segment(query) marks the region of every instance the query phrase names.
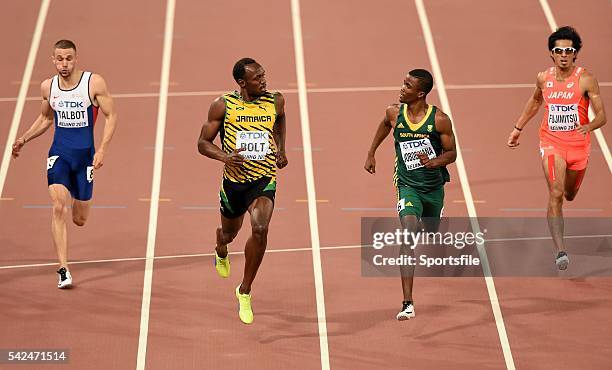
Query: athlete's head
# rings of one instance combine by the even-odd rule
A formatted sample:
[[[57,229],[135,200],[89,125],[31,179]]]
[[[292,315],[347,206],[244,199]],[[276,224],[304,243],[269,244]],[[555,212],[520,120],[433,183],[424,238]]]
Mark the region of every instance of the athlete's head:
[[[233,70],[233,76],[235,80],[241,88],[241,90],[245,90],[249,96],[257,97],[263,95],[266,91],[266,84],[265,71],[261,65],[251,58],[243,58],[235,63]]]
[[[404,80],[404,83],[400,91],[400,102],[405,103],[409,103],[421,99],[425,99],[427,95],[433,88],[433,78],[430,72],[424,69],[415,69],[410,71]]]
[[[75,67],[77,58],[76,57],[76,45],[72,41],[63,39],[58,41],[54,44],[52,59],[53,63],[55,66],[58,74],[65,78],[69,77],[72,73]]]
[[[548,37],[548,48],[551,53],[551,57],[556,65],[563,68],[572,67],[582,46],[582,42],[580,36],[574,28],[569,26],[564,26],[559,28]]]

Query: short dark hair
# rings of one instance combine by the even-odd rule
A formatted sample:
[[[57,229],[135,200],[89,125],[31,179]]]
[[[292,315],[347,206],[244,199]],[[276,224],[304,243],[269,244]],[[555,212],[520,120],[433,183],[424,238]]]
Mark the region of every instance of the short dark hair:
[[[254,59],[250,58],[246,57],[248,58],[243,58],[237,61],[234,66],[233,69],[233,76],[236,82],[240,79],[244,79],[245,73],[246,73],[245,68],[246,65],[253,64],[258,64]]]
[[[54,45],[54,49],[74,49],[76,53],[76,46],[74,42],[70,40],[64,39],[57,41]]]
[[[572,40],[572,47],[576,49],[576,52],[580,51],[582,46],[582,42],[580,37],[578,33],[573,27],[569,26],[564,26],[559,28],[549,36],[548,41],[548,51],[552,50],[555,46],[555,42],[558,40]]]
[[[419,81],[419,89],[427,95],[431,91],[433,87],[433,78],[430,72],[424,69],[414,69],[409,72],[409,75],[418,79]]]

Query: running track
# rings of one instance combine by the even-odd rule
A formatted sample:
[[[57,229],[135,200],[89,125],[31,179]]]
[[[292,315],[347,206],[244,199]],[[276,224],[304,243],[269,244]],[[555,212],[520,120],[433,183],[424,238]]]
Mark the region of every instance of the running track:
[[[102,170],[96,173],[95,205],[88,225],[82,231],[70,226],[70,259],[76,261],[130,259],[71,265],[78,286],[69,292],[54,289],[54,254],[48,230],[50,211],[44,176],[44,160],[51,138],[50,133],[29,144],[18,161],[11,161],[0,196],[0,225],[2,306],[0,348],[69,348],[71,361],[57,369],[215,369],[252,368],[346,369],[605,368],[609,362],[611,279],[495,278],[494,283],[501,315],[496,318],[484,278],[416,279],[417,319],[400,325],[392,319],[401,299],[398,279],[361,278],[359,249],[338,247],[359,245],[360,216],[395,216],[391,174],[392,152],[389,140],[379,150],[377,174],[371,177],[361,169],[371,137],[387,105],[395,101],[403,75],[412,68],[433,68],[432,51],[436,53],[446,89],[430,93],[430,102],[443,107],[439,93],[447,95],[469,182],[459,182],[458,164],[451,166],[452,183],[446,186],[446,215],[467,217],[469,205],[479,216],[526,217],[542,216],[546,193],[538,161],[536,119],[526,129],[520,150],[511,152],[504,146],[508,132],[532,90],[536,72],[549,66],[544,42],[551,29],[539,0],[518,0],[513,2],[426,0],[420,18],[416,3],[390,0],[382,8],[370,2],[273,0],[257,8],[241,2],[165,1],[106,2],[103,6],[69,0],[51,2],[45,18],[18,132],[22,134],[39,111],[39,83],[54,72],[48,58],[53,41],[72,37],[79,48],[80,66],[104,75],[115,98],[120,124]],[[198,155],[195,143],[209,104],[222,91],[234,89],[230,73],[234,61],[248,54],[267,68],[270,87],[284,91],[287,101],[289,166],[279,174],[279,189],[267,254],[254,287],[255,324],[249,328],[238,323],[233,292],[240,275],[242,256],[233,255],[234,277],[218,280],[212,266],[213,231],[218,222],[219,165]],[[7,142],[41,2],[30,0],[10,3],[0,14],[0,30],[8,56],[0,61],[0,146]],[[612,73],[609,68],[610,4],[603,0],[593,0],[588,8],[567,0],[549,2],[556,23],[575,25],[585,40],[579,63],[597,74],[608,111],[612,105]],[[588,176],[576,201],[566,205],[566,216],[611,217],[610,170],[594,137]],[[248,231],[246,227],[230,249],[240,253]],[[431,29],[431,41],[423,28],[425,16]],[[167,258],[158,258],[147,267],[146,255]],[[610,142],[609,126],[602,131]],[[101,138],[102,119],[96,133]],[[469,187],[472,199],[463,196]]]

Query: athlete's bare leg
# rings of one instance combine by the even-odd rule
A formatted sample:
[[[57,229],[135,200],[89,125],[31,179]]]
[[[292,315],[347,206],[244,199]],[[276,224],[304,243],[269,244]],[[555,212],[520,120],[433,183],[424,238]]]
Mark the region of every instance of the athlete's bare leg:
[[[412,295],[415,265],[401,265],[400,269],[403,294],[404,301],[412,301]],[[416,215],[405,215],[400,218],[401,226],[409,232],[417,232],[420,226],[419,222]],[[411,246],[400,245],[400,255],[413,256],[415,251],[409,247]]]
[[[64,185],[58,184],[53,184],[49,186],[49,193],[52,200],[52,221],[51,225],[52,231],[52,235],[58,258],[60,267],[67,267],[67,241],[66,218],[68,214],[71,196],[68,190]]]
[[[90,212],[91,205],[91,201],[82,201],[74,199],[72,203],[72,219],[74,224],[78,226],[84,226],[88,219]]]
[[[564,224],[562,208],[565,189],[566,173],[566,162],[559,156],[553,155],[543,157],[543,168],[549,190],[549,198],[547,212],[548,225],[557,252],[565,251],[565,247],[563,239],[564,229]]]
[[[217,254],[220,258],[224,258],[228,255],[227,245],[232,242],[238,233],[243,223],[244,215],[242,215],[236,218],[228,218],[222,215],[221,216],[221,227],[218,227],[216,231],[216,249]]]
[[[252,233],[246,243],[245,250],[245,264],[243,280],[238,291],[242,294],[249,294],[251,290],[251,286],[264,256],[267,245],[267,237],[269,224],[273,213],[274,205],[271,199],[261,196],[256,199],[249,207],[249,211],[251,218]]]
[[[586,168],[581,170],[572,170],[568,169],[566,172],[565,189],[565,200],[572,201],[578,193],[586,172]]]

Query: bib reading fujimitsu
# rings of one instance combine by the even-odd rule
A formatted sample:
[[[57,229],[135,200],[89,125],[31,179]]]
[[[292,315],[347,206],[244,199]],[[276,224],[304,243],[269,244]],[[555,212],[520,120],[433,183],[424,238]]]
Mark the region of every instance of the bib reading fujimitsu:
[[[552,131],[574,131],[579,123],[578,104],[549,104],[548,117],[547,121],[549,130]]]
[[[236,137],[236,149],[245,149],[239,153],[246,159],[251,160],[261,161],[266,159],[266,155],[268,154],[270,149],[269,132],[261,131],[238,131]]]
[[[423,167],[424,167],[420,160],[418,156],[419,153],[423,153],[427,155],[429,159],[436,158],[436,154],[434,149],[429,138],[422,139],[409,141],[399,142],[402,158],[408,171]]]

